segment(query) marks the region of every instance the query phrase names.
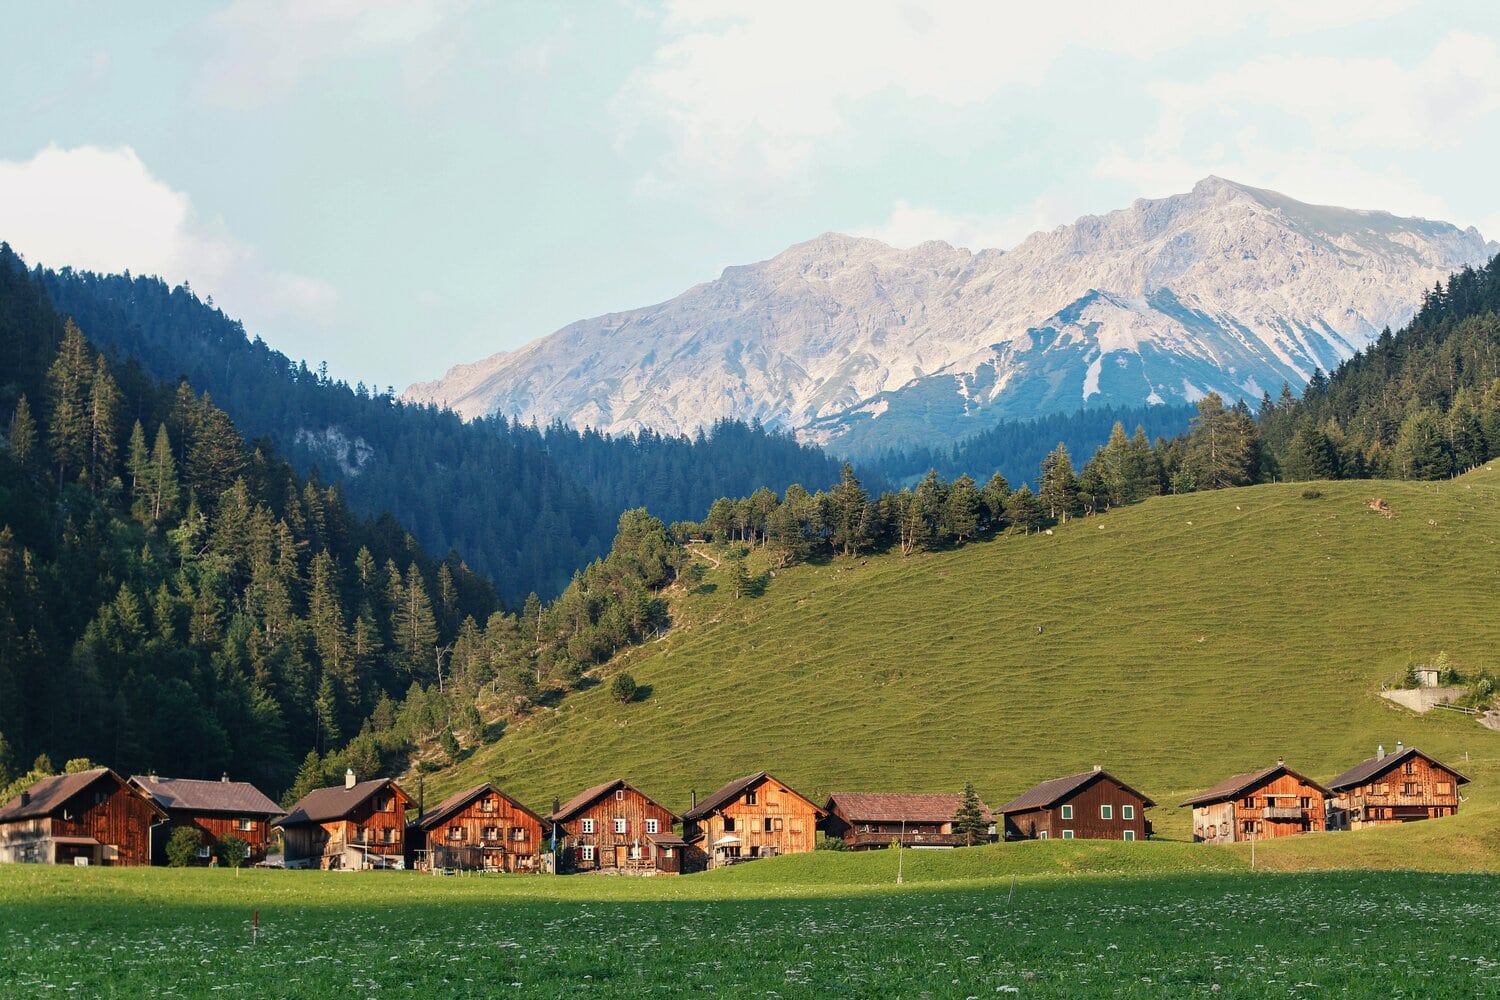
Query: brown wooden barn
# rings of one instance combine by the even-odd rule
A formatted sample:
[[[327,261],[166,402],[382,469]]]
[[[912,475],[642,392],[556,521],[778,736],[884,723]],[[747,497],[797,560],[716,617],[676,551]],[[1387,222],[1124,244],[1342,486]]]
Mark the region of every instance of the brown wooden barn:
[[[684,838],[695,850],[695,859],[710,868],[752,859],[786,854],[810,852],[815,849],[816,831],[826,815],[824,810],[766,772],[762,771],[732,781],[693,806],[684,815]]]
[[[1156,804],[1097,765],[1093,770],[1042,782],[998,809],[1003,821],[1003,837],[1007,840],[1040,839],[1101,839],[1133,841],[1149,838],[1152,832],[1151,822],[1145,818],[1145,811]]]
[[[899,841],[904,846],[916,848],[948,848],[967,845],[962,837],[954,833],[954,818],[964,798],[959,794],[837,793],[831,794],[823,809],[827,815],[825,831],[828,835],[841,838],[851,850],[866,850],[890,847]],[[980,806],[986,823],[994,824],[990,809],[981,801]]]
[[[156,829],[152,846],[152,864],[163,865],[167,863],[165,848],[172,830],[184,825],[198,830],[203,838],[197,859],[206,865],[218,854],[222,838],[233,836],[249,844],[247,862],[253,864],[265,860],[272,822],[285,812],[251,783],[230,781],[227,774],[218,781],[172,778],[152,774],[131,776],[130,783],[153,800],[169,817],[170,823]]]
[[[539,816],[488,782],[455,793],[417,818],[408,829],[408,847],[418,868],[424,870],[476,870],[510,872],[534,872],[539,870],[543,846],[543,822]]]
[[[344,785],[313,790],[293,805],[288,814],[274,823],[283,833],[286,866],[291,867],[318,867],[324,869],[405,868],[406,813],[412,804],[408,795],[391,779],[374,779],[358,783],[352,770],[347,771]]]
[[[643,874],[676,874],[682,870],[684,842],[672,832],[678,816],[621,778],[585,790],[543,817],[549,836],[555,836],[556,852],[553,870],[559,873],[600,872]]]
[[[42,779],[0,809],[0,862],[141,866],[151,864],[152,825],[165,823],[168,815],[154,802],[107,767]]]
[[[1387,754],[1381,746],[1375,756],[1359,763],[1332,780],[1328,785],[1333,796],[1328,815],[1328,829],[1351,830],[1455,815],[1459,804],[1458,786],[1469,782],[1468,778],[1414,747],[1405,748],[1398,741],[1396,752]]]
[[[1274,766],[1230,777],[1183,803],[1192,807],[1194,842],[1229,843],[1321,831],[1326,828],[1326,800],[1329,790],[1286,766],[1283,760]]]

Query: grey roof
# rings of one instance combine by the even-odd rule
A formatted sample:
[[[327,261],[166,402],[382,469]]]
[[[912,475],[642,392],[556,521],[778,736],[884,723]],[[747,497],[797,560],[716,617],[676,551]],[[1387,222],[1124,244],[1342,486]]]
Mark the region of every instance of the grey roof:
[[[1413,755],[1420,756],[1436,766],[1453,774],[1458,784],[1468,783],[1470,779],[1425,753],[1414,747],[1407,747],[1400,752],[1369,758],[1352,767],[1330,781],[1329,788],[1336,791],[1364,784]]]
[[[48,777],[37,782],[8,803],[0,812],[0,823],[46,816],[60,808],[76,795],[86,790],[96,782],[107,777],[124,787],[129,788],[125,780],[108,768],[101,767],[85,771]],[[166,815],[157,804],[148,797],[143,796],[159,814]]]
[[[520,811],[540,822],[542,818],[508,795],[502,792],[490,783],[486,782],[454,793],[416,819],[413,825],[419,828],[428,829],[462,810],[483,794],[488,793],[505,799]]]
[[[378,791],[388,786],[399,791],[399,787],[390,779],[372,779],[357,783],[351,788],[339,785],[314,790],[295,803],[287,815],[276,821],[275,825],[284,826],[326,822],[343,818],[361,805]]]
[[[1074,794],[1096,779],[1107,779],[1121,788],[1139,797],[1144,806],[1154,806],[1155,802],[1142,793],[1127,785],[1105,770],[1091,770],[1086,772],[1048,780],[1040,783],[999,808],[998,812],[1003,814],[1050,807],[1060,801]]]
[[[932,794],[872,793],[837,792],[830,795],[824,811],[836,813],[849,822],[947,822],[953,820],[963,800],[963,795],[947,793]],[[978,805],[986,822],[992,819],[990,808],[981,800]]]
[[[765,771],[761,771],[732,781],[708,796],[694,807],[683,814],[683,818],[693,820],[701,819],[718,810],[758,783],[764,780],[775,781],[785,787],[788,791],[809,802],[820,816],[825,814],[825,811]]]
[[[1278,761],[1275,765],[1260,770],[1232,776],[1220,782],[1194,797],[1182,803],[1184,807],[1210,804],[1236,798],[1243,792],[1262,783],[1279,772],[1285,772],[1326,795],[1330,792],[1327,788]]]
[[[253,785],[247,782],[214,781],[135,775],[130,778],[131,783],[153,799],[158,805],[167,810],[244,815],[279,816],[283,814],[283,810]]]
[[[630,789],[662,809],[667,808],[622,778],[618,778],[589,788],[570,799],[555,810],[543,817],[544,822],[565,822],[604,795],[618,788]],[[667,809],[674,821],[681,818]]]

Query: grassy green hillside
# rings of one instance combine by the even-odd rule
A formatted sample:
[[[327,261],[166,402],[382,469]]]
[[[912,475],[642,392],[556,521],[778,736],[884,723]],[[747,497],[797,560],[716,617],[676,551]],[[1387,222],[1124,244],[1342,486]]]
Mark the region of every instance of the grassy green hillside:
[[[1491,815],[1482,803],[1500,794],[1500,735],[1450,712],[1417,717],[1374,695],[1412,660],[1445,650],[1460,669],[1500,668],[1500,470],[1492,466],[1451,483],[1344,482],[1318,484],[1311,500],[1304,485],[1275,485],[1154,500],[1059,528],[1053,535],[997,539],[945,553],[839,561],[781,571],[761,598],[734,600],[715,572],[676,608],[674,633],[619,663],[651,692],[641,704],[619,705],[603,683],[522,724],[457,766],[427,779],[429,798],[465,783],[489,778],[538,808],[605,778],[624,776],[677,809],[732,777],[765,767],[814,799],[834,790],[955,790],[970,779],[993,806],[1044,778],[1101,764],[1159,801],[1154,817],[1162,836],[1186,836],[1188,817],[1175,803],[1227,775],[1272,763],[1278,756],[1320,780],[1400,738],[1447,758],[1475,777],[1466,827]],[[1378,496],[1395,512],[1388,518],[1366,507]],[[1317,858],[1286,858],[1287,867],[1317,866]]]

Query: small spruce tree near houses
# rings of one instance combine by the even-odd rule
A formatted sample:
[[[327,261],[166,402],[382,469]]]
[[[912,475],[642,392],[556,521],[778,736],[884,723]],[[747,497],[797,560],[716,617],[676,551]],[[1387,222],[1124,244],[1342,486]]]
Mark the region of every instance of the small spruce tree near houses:
[[[956,836],[963,838],[964,846],[972,846],[988,842],[989,826],[984,817],[980,802],[973,784],[969,782],[965,786],[962,799],[953,818],[953,827]]]

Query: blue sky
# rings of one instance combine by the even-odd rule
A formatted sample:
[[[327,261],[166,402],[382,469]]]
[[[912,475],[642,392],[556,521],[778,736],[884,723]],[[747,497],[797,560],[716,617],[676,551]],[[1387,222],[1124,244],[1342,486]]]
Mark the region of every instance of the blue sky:
[[[155,5],[149,16],[105,0],[61,0],[9,10],[0,44],[0,235],[32,262],[147,273],[189,282],[277,348],[350,380],[397,387],[539,337],[574,319],[650,303],[830,229],[870,234],[907,246],[932,237],[971,247],[1013,245],[1029,232],[1180,190],[1211,172],[1308,200],[1447,219],[1500,239],[1494,168],[1500,161],[1500,17],[1491,4],[1265,0],[1255,3],[1078,2],[1022,11],[1008,4],[690,0],[666,4],[426,0],[269,0]]]

